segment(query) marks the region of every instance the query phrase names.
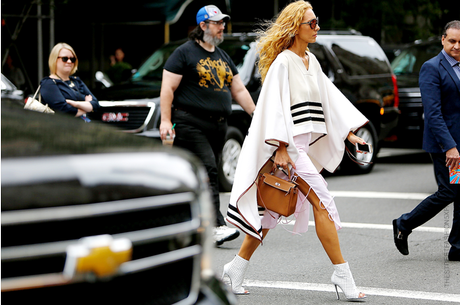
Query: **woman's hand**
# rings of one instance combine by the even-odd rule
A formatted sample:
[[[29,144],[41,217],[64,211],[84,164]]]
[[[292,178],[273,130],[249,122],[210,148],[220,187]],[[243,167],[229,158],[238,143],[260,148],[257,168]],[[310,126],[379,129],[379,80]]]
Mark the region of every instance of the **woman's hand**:
[[[78,109],[76,116],[77,117],[92,111],[93,109],[93,108],[92,104],[88,101],[76,101],[67,99],[66,102],[70,105]],[[92,98],[90,94],[89,97],[91,97],[91,101],[92,99]]]
[[[276,149],[274,164],[273,170],[276,170],[279,166],[286,170],[288,170],[288,165],[291,164],[292,168],[296,168],[294,163],[290,157],[287,151],[287,149],[285,143],[280,142],[280,144],[277,150]]]
[[[355,135],[354,133],[350,132],[349,133],[347,137],[348,141],[352,143],[354,145],[358,144],[356,143],[362,144],[366,144],[366,142],[361,138]]]

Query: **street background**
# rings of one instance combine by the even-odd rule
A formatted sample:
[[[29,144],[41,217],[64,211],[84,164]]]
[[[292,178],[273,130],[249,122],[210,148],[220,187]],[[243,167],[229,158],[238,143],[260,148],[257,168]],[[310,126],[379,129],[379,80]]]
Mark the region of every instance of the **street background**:
[[[97,85],[94,75],[97,70],[106,71],[110,66],[110,56],[118,47],[122,47],[126,55],[125,60],[136,69],[157,49],[167,41],[185,39],[190,31],[196,27],[196,14],[201,7],[211,4],[218,6],[222,12],[231,16],[231,20],[226,28],[226,33],[253,32],[261,21],[271,19],[292,0],[252,0],[249,4],[247,1],[225,0],[138,0],[127,3],[116,3],[106,0],[39,0],[2,0],[1,13],[2,17],[1,38],[2,70],[4,70],[7,56],[11,55],[15,66],[21,69],[25,74],[26,84],[19,88],[27,94],[33,94],[38,86],[39,80],[48,75],[48,57],[52,47],[59,42],[66,42],[73,47],[79,59],[79,69],[77,74],[91,89]],[[459,18],[457,1],[440,0],[436,1],[418,0],[345,0],[310,0],[315,12],[319,16],[321,30],[355,30],[373,38],[385,49],[403,45],[418,40],[440,35],[447,22]]]
[[[409,238],[409,256],[404,256],[399,253],[393,243],[392,220],[411,210],[426,196],[437,190],[431,162],[428,155],[420,150],[390,149],[381,149],[379,160],[370,174],[349,176],[338,174],[325,176],[329,189],[334,196],[343,226],[338,232],[344,258],[348,261],[357,286],[368,295],[367,304],[437,304],[460,303],[460,262],[447,262],[445,256],[451,247],[446,241],[452,222],[453,204],[449,206],[434,218],[413,232]],[[293,225],[278,225],[276,229],[270,231],[264,243],[255,253],[251,260],[245,279],[244,287],[250,291],[250,295],[237,296],[239,304],[246,305],[262,304],[266,305],[297,304],[337,304],[335,290],[330,280],[333,268],[316,235],[314,226],[310,224],[309,231],[298,237],[287,231],[291,229]],[[241,244],[245,234],[241,234],[237,239],[214,249],[214,268],[217,274],[221,276],[224,264],[232,260]],[[229,199],[229,194],[221,193],[221,211],[226,214],[226,205]],[[341,301],[345,300],[339,288]],[[310,212],[310,221],[314,217]]]
[[[357,286],[368,295],[368,304],[443,304],[460,301],[460,263],[446,261],[445,256],[450,247],[446,241],[452,221],[453,206],[449,206],[409,237],[409,256],[402,256],[394,246],[391,222],[402,214],[408,212],[428,195],[437,190],[432,167],[426,154],[419,151],[381,149],[379,160],[370,174],[349,176],[340,173],[325,176],[330,190],[334,195],[343,226],[339,233],[343,256],[349,261]],[[95,85],[94,74],[97,70],[106,70],[109,66],[109,56],[117,46],[123,47],[126,54],[126,61],[137,67],[166,41],[186,38],[189,31],[196,26],[195,18],[197,10],[205,5],[214,4],[232,16],[232,32],[253,31],[258,21],[271,18],[290,1],[229,1],[220,0],[212,1],[196,0],[138,1],[116,4],[112,1],[73,0],[61,1],[28,1],[2,0],[2,33],[1,38],[2,72],[7,54],[14,56],[15,64],[25,72],[27,82],[24,88],[26,94],[34,93],[40,79],[48,74],[48,55],[55,42],[66,42],[73,46],[80,60],[78,75],[91,87]],[[292,223],[272,229],[265,241],[252,258],[246,277],[245,286],[252,294],[238,297],[240,304],[291,304],[337,304],[334,287],[330,281],[333,269],[315,233],[313,223],[307,233],[297,236],[290,233]],[[355,29],[375,39],[382,46],[403,45],[415,40],[441,34],[442,28],[448,21],[459,18],[458,3],[454,1],[400,0],[363,1],[354,0],[340,1],[336,0],[312,1],[315,12],[321,19],[321,29]],[[233,259],[244,238],[243,234],[238,238],[213,250],[214,268],[217,274],[221,274],[223,265]],[[184,3],[188,3],[177,22],[169,19],[168,10],[174,11]],[[229,197],[229,193],[221,193],[221,210],[225,216]]]

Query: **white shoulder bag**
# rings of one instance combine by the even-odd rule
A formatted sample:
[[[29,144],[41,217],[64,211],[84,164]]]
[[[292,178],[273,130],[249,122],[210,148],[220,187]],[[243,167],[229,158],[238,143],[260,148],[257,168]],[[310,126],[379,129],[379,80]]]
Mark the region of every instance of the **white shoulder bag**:
[[[33,97],[29,97],[24,107],[24,109],[40,112],[45,113],[54,114],[55,112],[47,105],[49,104],[43,105],[41,102],[41,96],[39,92],[41,86],[39,86]],[[38,94],[39,96],[39,100],[36,100],[36,95]]]

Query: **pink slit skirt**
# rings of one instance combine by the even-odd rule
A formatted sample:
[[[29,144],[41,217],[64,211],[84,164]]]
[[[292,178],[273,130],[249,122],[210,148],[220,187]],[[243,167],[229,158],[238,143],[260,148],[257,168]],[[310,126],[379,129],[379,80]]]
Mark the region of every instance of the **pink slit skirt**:
[[[307,182],[314,191],[320,200],[321,204],[321,207],[327,210],[329,217],[335,224],[337,230],[341,229],[341,224],[338,212],[333,198],[327,188],[327,183],[322,176],[316,169],[308,155],[309,144],[311,139],[311,133],[299,135],[294,137],[294,141],[296,146],[299,151],[299,157],[296,163],[296,167],[295,172]],[[295,218],[295,223],[292,232],[297,233],[305,233],[308,229],[310,204],[306,198],[307,194],[303,194],[299,192],[296,210],[294,214]],[[273,229],[282,220],[277,213],[271,211],[265,210],[261,220],[263,229]],[[286,176],[278,170],[276,175],[280,177]],[[285,223],[289,223],[288,219]]]

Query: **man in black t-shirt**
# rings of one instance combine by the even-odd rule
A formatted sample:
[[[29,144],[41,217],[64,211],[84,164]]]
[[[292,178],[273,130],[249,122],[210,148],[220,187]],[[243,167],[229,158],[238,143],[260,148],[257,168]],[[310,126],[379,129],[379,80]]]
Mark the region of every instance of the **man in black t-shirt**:
[[[168,134],[175,136],[174,145],[188,150],[198,156],[206,168],[208,174],[213,196],[216,219],[214,233],[214,242],[219,245],[226,241],[233,240],[239,236],[239,231],[228,227],[220,211],[218,168],[219,159],[224,145],[227,128],[227,118],[231,113],[232,98],[241,105],[248,114],[252,114],[255,109],[255,105],[249,93],[241,80],[236,67],[226,52],[217,47],[223,40],[223,32],[226,22],[230,17],[222,13],[216,6],[208,5],[199,10],[196,17],[198,26],[189,34],[189,41],[178,47],[168,59],[164,67],[160,98],[161,116],[160,134],[163,141]]]

